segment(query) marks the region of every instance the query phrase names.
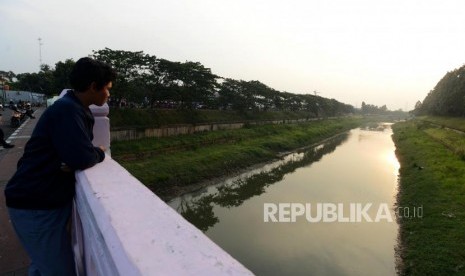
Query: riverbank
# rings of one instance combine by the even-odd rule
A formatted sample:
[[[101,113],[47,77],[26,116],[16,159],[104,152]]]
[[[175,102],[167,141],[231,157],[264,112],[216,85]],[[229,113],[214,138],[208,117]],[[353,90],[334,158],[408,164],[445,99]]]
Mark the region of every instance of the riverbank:
[[[434,116],[420,116],[416,118],[417,120],[422,121],[429,122],[440,126],[458,130],[463,132],[464,130],[465,132],[465,118],[459,117],[454,117]]]
[[[141,129],[167,127],[179,125],[193,125],[231,123],[254,123],[271,121],[308,120],[316,120],[324,118],[328,116],[322,116],[316,117],[307,111],[254,111],[252,110],[246,111],[195,109],[145,109],[123,108],[111,108],[109,115],[112,130],[131,129]],[[386,115],[363,115],[371,120],[380,121],[396,121],[406,119],[409,114],[401,112],[393,112]]]
[[[396,154],[401,165],[399,189],[397,202],[398,207],[424,207],[422,216],[399,217],[400,231],[399,235],[400,243],[398,250],[401,262],[399,266],[400,275],[452,275],[465,273],[465,256],[463,249],[465,242],[465,167],[463,151],[465,144],[465,134],[446,128],[465,124],[465,119],[447,118],[436,119],[431,117],[394,124],[393,129],[394,133],[393,138],[396,145]],[[438,121],[443,126],[438,126]]]
[[[156,128],[166,126],[192,124],[225,123],[247,122],[258,121],[288,120],[309,119],[310,117],[309,113],[304,111],[247,111],[241,112],[229,110],[200,110],[195,109],[191,110],[175,109],[128,109],[112,108],[109,114],[111,122],[111,126],[113,130],[128,128]]]
[[[164,200],[170,199],[195,188],[199,183],[227,175],[231,175],[251,166],[280,158],[280,154],[313,144],[340,133],[361,125],[366,119],[358,117],[323,120],[299,124],[251,126],[234,130],[225,130],[153,139],[142,139],[134,141],[128,141],[116,142],[112,144],[112,156],[132,174]]]

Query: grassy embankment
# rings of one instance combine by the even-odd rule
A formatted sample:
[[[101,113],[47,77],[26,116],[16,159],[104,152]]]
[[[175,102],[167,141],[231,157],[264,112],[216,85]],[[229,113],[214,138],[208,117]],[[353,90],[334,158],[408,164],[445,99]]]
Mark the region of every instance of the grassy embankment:
[[[398,197],[398,206],[405,207],[423,206],[423,218],[400,218],[400,230],[402,268],[401,275],[465,275],[465,158],[464,154],[465,144],[465,134],[443,127],[458,128],[464,129],[465,119],[429,117],[422,117],[421,120],[415,120],[395,124],[393,137],[396,145],[396,153],[401,164],[400,175],[400,185]]]
[[[112,144],[112,156],[143,183],[164,199],[177,195],[187,190],[186,186],[233,173],[255,164],[278,158],[279,153],[294,150],[301,147],[307,146],[360,125],[363,118],[349,118],[331,119],[299,124],[271,125],[256,126],[233,130],[225,130],[153,139],[143,139],[135,141],[116,142]]]
[[[456,117],[452,117],[432,116],[419,116],[421,117],[417,117],[417,120],[423,121],[430,122],[434,124],[442,126],[442,127],[446,127],[458,130],[465,132],[465,120],[464,118]]]

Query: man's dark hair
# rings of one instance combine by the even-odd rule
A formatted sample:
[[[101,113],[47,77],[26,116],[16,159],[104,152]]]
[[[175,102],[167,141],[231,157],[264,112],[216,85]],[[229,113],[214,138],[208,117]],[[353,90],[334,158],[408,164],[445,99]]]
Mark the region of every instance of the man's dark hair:
[[[116,80],[116,73],[114,69],[109,65],[105,63],[88,57],[85,57],[78,60],[74,66],[70,75],[70,83],[73,89],[78,92],[82,92],[88,89],[93,82],[97,83],[95,88],[100,89],[110,82]]]

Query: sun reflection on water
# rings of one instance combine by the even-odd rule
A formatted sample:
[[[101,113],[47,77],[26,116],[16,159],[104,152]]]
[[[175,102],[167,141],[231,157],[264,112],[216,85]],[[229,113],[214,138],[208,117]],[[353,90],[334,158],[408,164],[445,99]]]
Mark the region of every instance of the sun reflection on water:
[[[389,151],[385,153],[385,158],[390,166],[393,168],[393,172],[396,177],[398,174],[399,168],[400,170],[400,165],[399,161],[398,161],[394,151]]]

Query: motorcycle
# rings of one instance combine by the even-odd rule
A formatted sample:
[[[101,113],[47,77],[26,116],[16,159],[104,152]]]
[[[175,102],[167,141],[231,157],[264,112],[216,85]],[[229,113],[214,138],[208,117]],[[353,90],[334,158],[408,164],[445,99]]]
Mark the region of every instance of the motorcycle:
[[[27,106],[26,104],[26,109],[19,109],[18,106],[14,105],[10,105],[11,108],[13,112],[12,116],[10,120],[10,125],[15,128],[20,126],[22,122],[25,118],[27,116],[32,119],[35,119],[35,115],[34,117],[33,114],[34,110],[32,109],[30,104],[28,104]]]
[[[14,128],[18,127],[20,126],[22,121],[24,120],[26,113],[21,111],[13,111],[13,113],[10,120],[10,126]]]

